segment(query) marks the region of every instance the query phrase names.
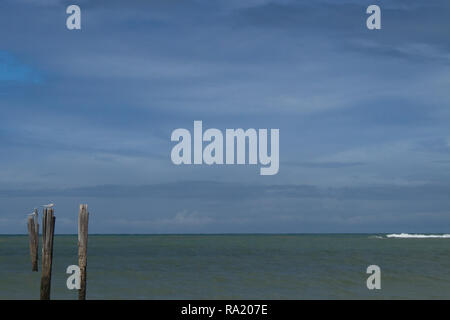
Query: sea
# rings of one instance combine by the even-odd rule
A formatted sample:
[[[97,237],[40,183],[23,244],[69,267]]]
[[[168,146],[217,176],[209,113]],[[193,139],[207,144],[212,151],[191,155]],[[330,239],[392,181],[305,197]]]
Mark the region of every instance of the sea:
[[[87,286],[87,299],[450,299],[450,235],[374,234],[210,234],[204,235],[89,235],[88,245]],[[0,299],[39,299],[41,272],[31,272],[28,237],[24,235],[0,235]],[[54,242],[51,294],[51,299],[77,299],[77,290],[69,290],[66,283],[69,276],[66,272],[68,266],[77,264],[77,235],[55,235]],[[367,268],[372,265],[379,266],[381,288],[369,290],[367,286]]]

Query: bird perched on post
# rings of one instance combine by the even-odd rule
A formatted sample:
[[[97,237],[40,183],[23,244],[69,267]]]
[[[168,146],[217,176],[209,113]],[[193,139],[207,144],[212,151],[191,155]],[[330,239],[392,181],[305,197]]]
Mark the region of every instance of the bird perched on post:
[[[42,206],[45,208],[53,208],[54,206],[54,204],[52,203],[45,205]]]

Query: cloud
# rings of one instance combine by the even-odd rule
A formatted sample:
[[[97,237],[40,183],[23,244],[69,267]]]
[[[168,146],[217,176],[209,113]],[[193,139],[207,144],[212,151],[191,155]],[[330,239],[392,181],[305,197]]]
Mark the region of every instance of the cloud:
[[[329,162],[323,161],[319,162],[297,162],[299,163],[293,162],[285,162],[281,163],[290,166],[297,166],[311,168],[341,168],[346,167],[361,166],[367,164],[363,162],[343,162],[331,161]]]
[[[121,226],[121,227],[128,226],[143,228],[144,227],[182,227],[203,226],[214,222],[214,220],[208,216],[202,215],[197,212],[190,212],[187,210],[183,210],[176,213],[173,217],[169,218],[149,219],[144,220],[126,219],[117,219],[110,221],[110,223],[117,224]]]
[[[367,38],[360,39],[356,39],[349,41],[355,50],[359,50],[370,55],[378,54],[385,57],[388,56],[423,62],[436,62],[440,64],[449,65],[450,63],[450,55],[449,48],[442,47],[442,45],[416,42],[416,43],[399,43],[394,44],[378,42]]]
[[[450,153],[450,138],[444,137],[438,137],[440,138],[428,139],[427,139],[419,141],[415,147],[416,150],[429,152],[441,154],[445,154],[449,155]]]
[[[411,185],[387,184],[335,187],[321,187],[310,185],[295,185],[291,184],[269,185],[233,183],[207,181],[177,181],[177,182],[135,186],[110,185],[59,189],[31,189],[1,190],[0,197],[16,198],[25,197],[64,197],[87,198],[145,198],[198,200],[202,199],[206,201],[211,200],[225,202],[232,200],[245,200],[265,198],[274,198],[278,199],[295,197],[302,198],[314,198],[359,199],[370,199],[389,200],[415,198],[428,199],[446,197],[450,191],[450,184],[431,184]],[[185,218],[186,211],[180,211],[179,219]]]
[[[445,185],[438,183],[413,186],[403,185],[375,185],[336,187],[332,186],[320,187],[309,185],[266,185],[234,183],[223,183],[203,181],[185,181],[171,183],[142,186],[103,186],[56,190],[0,190],[2,206],[0,229],[0,233],[24,233],[26,224],[24,219],[27,209],[50,200],[54,202],[58,233],[75,233],[78,203],[88,203],[90,212],[90,229],[92,233],[181,233],[185,232],[206,233],[251,232],[378,232],[404,231],[408,225],[408,231],[443,230],[448,218],[450,184]]]
[[[96,208],[92,230],[112,232],[174,230],[182,232],[185,225],[190,231],[345,230],[349,225],[369,231],[368,225],[400,224],[418,212],[429,213],[433,222],[427,223],[424,216],[414,220],[418,226],[436,227],[450,206],[445,198],[450,182],[450,173],[444,168],[448,153],[449,93],[449,1],[382,1],[382,29],[374,33],[365,28],[365,3],[356,0],[290,1],[253,0],[249,1],[77,1],[82,10],[82,32],[72,32],[65,29],[66,1],[7,1],[3,2],[0,19],[7,28],[0,29],[4,51],[0,54],[0,187],[4,219],[13,219],[38,203],[52,199],[59,204],[58,218],[74,219],[72,215],[80,200],[87,199]],[[280,128],[280,174],[262,179],[253,166],[174,166],[170,161],[170,133],[176,128],[191,128],[194,120],[203,120],[206,127],[227,128]],[[0,231],[24,231],[19,222],[7,221]],[[111,220],[128,218],[146,226],[133,225],[107,224]],[[62,230],[73,231],[68,219]]]

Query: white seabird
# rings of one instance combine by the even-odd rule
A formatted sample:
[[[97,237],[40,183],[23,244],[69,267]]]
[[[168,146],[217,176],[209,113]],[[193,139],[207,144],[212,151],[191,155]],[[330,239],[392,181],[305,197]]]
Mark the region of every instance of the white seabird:
[[[42,206],[45,208],[53,208],[54,206],[54,204],[52,203],[45,205]]]

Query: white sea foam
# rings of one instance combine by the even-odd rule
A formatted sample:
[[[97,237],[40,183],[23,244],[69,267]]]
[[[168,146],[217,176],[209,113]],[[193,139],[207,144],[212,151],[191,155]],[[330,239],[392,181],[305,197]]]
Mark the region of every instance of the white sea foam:
[[[429,234],[415,234],[402,233],[398,234],[390,234],[386,235],[386,237],[391,238],[450,238],[450,234],[435,235]]]

